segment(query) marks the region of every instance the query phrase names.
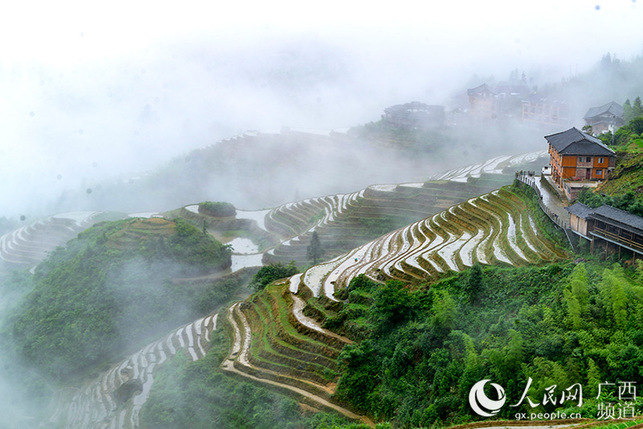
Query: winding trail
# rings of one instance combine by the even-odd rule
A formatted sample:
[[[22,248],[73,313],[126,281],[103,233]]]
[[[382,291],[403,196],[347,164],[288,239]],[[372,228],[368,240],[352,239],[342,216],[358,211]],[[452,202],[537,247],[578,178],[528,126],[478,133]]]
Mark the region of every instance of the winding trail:
[[[249,361],[248,357],[251,339],[251,331],[246,319],[239,310],[239,304],[237,303],[230,307],[227,313],[227,318],[233,328],[234,339],[231,351],[226,360],[221,364],[221,368],[224,370],[259,383],[266,384],[282,389],[288,390],[302,397],[312,401],[325,409],[333,410],[353,420],[359,420],[374,428],[374,422],[366,416],[359,415],[352,412],[319,396],[298,387],[268,379],[255,376],[239,370],[235,367],[235,363],[239,363],[248,367],[254,368]],[[241,316],[242,326],[240,329],[233,315]],[[325,390],[329,390],[324,386],[318,386]],[[262,370],[263,374],[268,371]]]
[[[456,205],[439,192],[430,195],[432,211],[429,216],[360,246],[291,278],[283,285],[287,290],[279,304],[271,302],[263,315],[274,317],[273,311],[283,311],[283,300],[293,300],[288,315],[279,314],[296,326],[293,333],[287,332],[285,320],[276,321],[275,349],[292,347],[292,354],[311,355],[326,342],[338,354],[342,346],[351,343],[350,339],[323,328],[317,320],[304,314],[309,288],[314,297],[330,300],[329,308],[336,304],[335,291],[348,285],[355,276],[363,274],[377,281],[427,279],[448,271],[459,271],[475,263],[490,264],[500,262],[517,265],[558,258],[550,244],[538,235],[532,218],[517,204],[506,202],[507,209],[497,200],[509,198],[498,191],[472,199],[463,191],[458,196],[463,203]],[[51,422],[65,428],[138,428],[139,414],[152,388],[156,369],[182,349],[194,361],[206,354],[211,332],[216,328],[218,315],[213,314],[181,327],[166,336],[136,352],[76,392],[66,405],[60,404]],[[269,210],[238,211],[238,218],[254,220],[259,228],[281,237],[282,243],[266,253],[283,252],[306,243],[310,234],[329,226],[337,227],[339,231],[349,231],[351,224],[345,223],[347,217],[353,216],[367,198],[380,202],[394,202],[403,195],[420,195],[425,183],[409,183],[397,185],[373,185],[358,192],[308,199]],[[231,326],[233,339],[228,356],[221,364],[221,369],[253,381],[286,390],[308,402],[373,426],[373,421],[329,401],[336,387],[333,382],[322,384],[328,378],[306,379],[297,377],[304,369],[296,368],[288,373],[290,362],[302,362],[291,356],[261,368],[257,362],[266,358],[257,355],[257,342],[266,341],[265,328],[239,303],[230,306],[224,315]],[[517,157],[497,157],[479,164],[449,171],[432,179],[466,183],[469,177],[500,173],[503,167],[542,153],[538,152]],[[31,230],[21,229],[0,238],[0,257],[29,258],[45,254],[39,245],[24,246],[30,236],[45,225],[37,224]],[[136,383],[138,389],[125,404],[119,403],[113,393],[127,382]],[[315,362],[303,362],[319,367],[333,369],[335,355],[322,356]],[[239,256],[239,264],[250,263],[261,266],[261,253]],[[69,231],[73,233],[81,217],[67,221]],[[198,206],[186,206],[189,211],[198,211]],[[416,212],[425,213],[426,207],[421,205]],[[459,189],[457,183],[444,191]],[[435,214],[435,207],[446,209]],[[324,312],[321,307],[310,312]],[[394,205],[386,209],[399,209]],[[196,279],[183,279],[190,283]]]
[[[345,337],[323,328],[313,319],[308,317],[303,314],[303,310],[306,305],[304,300],[295,295],[290,295],[293,300],[293,313],[296,318],[301,324],[317,331],[326,335],[330,337],[336,338],[343,342],[347,344],[353,344],[353,341]]]

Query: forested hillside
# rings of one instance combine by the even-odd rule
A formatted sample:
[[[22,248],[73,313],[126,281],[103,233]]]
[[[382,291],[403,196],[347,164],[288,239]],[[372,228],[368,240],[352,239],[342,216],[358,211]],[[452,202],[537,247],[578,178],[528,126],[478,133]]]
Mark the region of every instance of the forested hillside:
[[[191,153],[150,174],[127,182],[103,184],[82,195],[84,202],[111,208],[116,194],[123,210],[129,203],[142,210],[175,208],[162,217],[99,223],[54,252],[32,272],[5,276],[16,290],[29,291],[4,325],[2,341],[13,361],[26,364],[4,368],[31,393],[38,392],[42,406],[55,390],[48,421],[70,426],[99,422],[119,427],[170,428],[184,427],[327,428],[353,420],[390,427],[438,427],[480,420],[468,403],[472,385],[487,378],[502,386],[512,403],[524,395],[539,402],[547,388],[583,385],[585,402],[502,408],[495,418],[512,418],[518,412],[565,412],[597,419],[601,401],[614,398],[597,395],[600,382],[643,381],[643,263],[598,259],[588,254],[571,255],[565,236],[550,223],[527,189],[502,187],[513,179],[515,170],[537,170],[543,162],[534,154],[513,156],[501,146],[523,127],[486,125],[485,137],[471,142],[472,128],[402,131],[376,121],[343,134],[317,135],[288,130],[276,134],[249,133]],[[632,119],[614,135],[601,136],[618,154],[617,168],[596,193],[585,192],[580,199],[590,205],[610,204],[641,215],[642,118],[635,116],[640,100],[631,107]],[[219,278],[220,271],[231,266],[231,248],[214,240],[210,234],[225,240],[242,237],[258,249],[235,257],[252,256],[255,264],[282,263],[261,268],[248,290],[239,293],[256,268]],[[466,149],[477,164],[431,177],[433,165]],[[639,65],[609,61],[597,75],[629,73]],[[250,203],[256,208],[282,204],[270,210],[244,211],[229,203],[197,202],[205,199]],[[393,163],[406,171],[385,171],[398,185],[378,184],[383,165]],[[564,91],[585,86],[580,79],[563,82]],[[296,180],[301,171],[311,174],[312,182]],[[484,151],[504,153],[482,162]],[[322,253],[310,252],[314,236]],[[523,135],[525,143],[533,136],[541,131],[531,130]],[[415,173],[421,181],[399,183]],[[330,192],[345,192],[321,197],[301,198]]]
[[[550,412],[556,409],[590,418],[597,417],[597,390],[599,382],[625,380],[643,383],[643,286],[643,264],[633,267],[597,262],[576,263],[570,261],[529,267],[509,268],[477,266],[432,284],[418,285],[411,290],[399,281],[390,281],[383,286],[362,276],[356,278],[338,297],[345,301],[327,307],[323,299],[312,305],[328,329],[349,335],[358,342],[345,346],[338,358],[340,378],[334,398],[350,408],[397,427],[433,427],[477,420],[468,403],[469,390],[475,382],[488,378],[504,387],[508,398],[517,402],[530,378],[534,381],[527,393],[537,403],[543,396],[546,387],[556,385],[559,392],[576,383],[583,384],[584,404],[579,409],[577,402],[531,408],[526,402],[519,408],[504,407],[497,418],[512,418],[516,412]],[[226,427],[251,425],[256,428],[272,428],[277,420],[285,427],[329,428],[341,421],[320,415],[311,420],[291,403],[234,378],[224,378],[218,366],[225,354],[225,337],[220,335],[213,340],[211,351],[206,359],[192,363],[180,359],[165,370],[143,412],[143,428],[206,427],[213,421]],[[252,406],[253,413],[238,412]]]
[[[587,205],[594,208],[604,204],[628,211],[639,216],[643,216],[643,109],[640,98],[638,96],[633,106],[629,106],[628,111],[629,98],[625,105],[627,124],[620,128],[613,134],[609,132],[600,136],[601,140],[617,154],[616,166],[604,183],[594,190],[584,190],[579,196],[578,200]]]
[[[230,264],[230,250],[197,228],[180,219],[175,222],[157,218],[145,219],[130,219],[99,224],[82,233],[65,247],[56,249],[37,269],[33,278],[33,290],[16,310],[10,335],[19,353],[28,363],[47,375],[60,381],[114,358],[147,340],[208,311],[235,291],[230,290],[213,295],[208,286],[190,287],[172,284],[172,278],[222,270]]]
[[[579,410],[576,403],[542,406],[533,409],[526,403],[519,408],[504,407],[497,417],[511,418],[516,412],[550,412],[557,408],[572,412],[582,412],[583,417],[595,417],[598,382],[631,380],[640,384],[643,380],[643,265],[628,269],[616,264],[607,268],[600,264],[566,262],[526,268],[474,267],[466,272],[412,292],[397,282],[388,282],[385,288],[363,278],[355,279],[342,297],[348,299],[343,310],[347,316],[345,325],[361,317],[366,337],[360,344],[346,346],[340,357],[342,372],[336,394],[338,398],[380,420],[389,420],[403,427],[426,427],[438,424],[466,422],[476,417],[469,405],[467,394],[475,382],[488,378],[504,387],[507,397],[517,403],[531,376],[533,383],[528,395],[539,403],[547,386],[557,385],[560,390],[579,382],[584,389],[584,406]]]

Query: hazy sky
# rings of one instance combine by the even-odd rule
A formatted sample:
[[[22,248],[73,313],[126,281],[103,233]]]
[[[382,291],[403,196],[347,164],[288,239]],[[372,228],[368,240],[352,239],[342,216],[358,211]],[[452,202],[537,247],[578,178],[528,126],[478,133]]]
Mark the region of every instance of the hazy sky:
[[[121,0],[108,2],[36,1],[4,2],[0,10],[0,217],[33,210],[34,202],[57,196],[63,189],[76,189],[97,179],[149,168],[175,155],[251,129],[276,130],[283,126],[321,129],[344,128],[376,119],[387,105],[415,100],[438,104],[463,87],[474,74],[504,78],[516,67],[533,76],[556,80],[594,65],[607,51],[626,61],[643,52],[642,5],[633,0],[445,1],[236,1],[194,1],[170,2]]]

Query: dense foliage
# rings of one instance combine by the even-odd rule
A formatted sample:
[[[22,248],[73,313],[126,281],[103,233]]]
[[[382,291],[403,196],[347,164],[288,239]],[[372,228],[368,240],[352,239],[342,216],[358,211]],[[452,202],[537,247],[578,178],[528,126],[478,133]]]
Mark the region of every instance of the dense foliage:
[[[638,96],[632,106],[628,99],[624,105],[626,125],[620,128],[613,134],[609,132],[599,136],[602,141],[616,151],[617,155],[616,167],[609,175],[607,180],[594,191],[586,189],[582,191],[577,200],[593,208],[606,204],[643,217],[643,109],[640,98]]]
[[[643,217],[643,138],[633,134],[630,139],[641,143],[627,143],[622,147],[618,147],[616,167],[610,174],[607,180],[595,190],[583,189],[579,195],[578,201],[594,208],[604,204],[624,210]],[[637,144],[641,147],[639,151]]]
[[[623,118],[627,126],[633,119],[639,117],[643,117],[643,107],[641,101],[641,97],[637,96],[632,104],[629,98],[624,102],[623,107],[624,112],[623,114]]]
[[[258,291],[262,290],[269,284],[274,281],[291,276],[300,272],[293,261],[286,265],[279,263],[262,266],[254,276],[249,286],[252,290]]]
[[[219,284],[205,283],[201,286],[186,286],[172,282],[172,278],[197,274],[227,266],[230,262],[230,250],[185,221],[170,222],[161,219],[153,220],[129,219],[124,221],[103,223],[87,230],[65,247],[56,249],[36,270],[33,281],[33,289],[15,311],[11,321],[13,342],[24,359],[48,376],[61,379],[105,361],[138,346],[152,337],[188,321],[230,298],[243,281],[243,274],[234,279],[221,280]]]
[[[198,209],[199,213],[205,214],[211,216],[217,217],[221,217],[236,216],[236,210],[234,206],[230,203],[224,202],[213,202],[207,201],[199,204]]]
[[[265,388],[256,386],[244,381],[240,381],[223,373],[218,366],[228,352],[227,336],[221,330],[213,333],[211,348],[206,356],[199,361],[191,362],[186,356],[179,354],[169,363],[163,365],[156,376],[150,396],[141,413],[141,427],[145,429],[206,428],[249,428],[256,429],[291,428],[312,429],[328,427],[347,422],[336,415],[324,414],[311,415],[303,412],[297,402]]]
[[[598,265],[566,262],[537,267],[507,268],[479,267],[442,280],[428,288],[410,291],[400,282],[388,282],[384,287],[362,277],[355,278],[345,292],[344,327],[359,319],[365,339],[361,343],[345,347],[339,359],[343,368],[336,395],[341,400],[379,420],[387,420],[404,427],[429,426],[436,423],[465,422],[476,418],[468,403],[468,392],[476,382],[488,378],[504,387],[508,400],[517,403],[531,377],[532,384],[527,397],[541,403],[546,387],[557,385],[556,395],[576,383],[581,383],[584,394],[584,406],[580,409],[569,401],[562,406],[569,412],[581,412],[584,418],[596,416],[598,382],[643,381],[643,264],[627,270],[616,264],[607,268]],[[557,407],[550,405],[531,408],[525,400],[518,408],[504,407],[497,417],[511,417],[517,412],[549,412]],[[370,304],[364,309],[366,299]]]
[[[629,145],[633,145],[632,149],[636,149],[637,147],[641,147],[641,134],[643,134],[643,115],[634,118],[629,121],[628,124],[621,127],[614,133],[609,132],[599,135],[600,139],[606,144],[610,146],[614,149],[623,151],[628,149]]]
[[[643,216],[643,202],[638,200],[635,193],[631,191],[624,194],[620,194],[613,196],[602,193],[597,193],[592,191],[588,188],[584,188],[579,194],[577,201],[593,208],[596,208],[602,205],[608,205],[629,212],[638,216]]]

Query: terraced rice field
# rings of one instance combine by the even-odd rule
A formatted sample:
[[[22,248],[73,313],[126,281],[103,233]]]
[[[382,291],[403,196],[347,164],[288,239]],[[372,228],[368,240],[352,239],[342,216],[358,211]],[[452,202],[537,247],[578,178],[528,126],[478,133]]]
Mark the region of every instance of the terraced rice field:
[[[99,212],[71,212],[48,217],[4,235],[0,239],[0,259],[8,263],[29,266],[33,266],[45,259],[49,252],[64,244],[95,223],[95,219]]]
[[[567,256],[566,252],[537,233],[533,219],[523,201],[511,192],[501,189],[457,205],[435,215],[388,234],[364,245],[324,265],[311,268],[302,275],[303,283],[316,297],[323,293],[330,299],[334,299],[334,292],[348,285],[351,279],[360,274],[364,274],[374,280],[381,281],[392,279],[407,281],[432,279],[449,270],[459,271],[476,263],[487,264],[507,264],[516,266],[560,259]]]
[[[227,359],[221,366],[226,370],[287,392],[318,408],[332,409],[354,419],[366,419],[332,402],[337,375],[336,359],[340,350],[349,340],[323,328],[319,321],[333,314],[334,292],[347,286],[351,279],[362,273],[376,281],[395,279],[406,281],[429,280],[451,270],[459,271],[476,263],[522,265],[567,258],[567,253],[539,234],[525,202],[510,191],[502,189],[466,201],[434,215],[387,234],[331,260],[315,266],[280,283],[271,285],[245,302],[232,305],[226,314],[233,338],[233,346]]]
[[[74,428],[106,428],[115,429],[139,427],[139,413],[148,397],[154,381],[154,373],[156,369],[180,350],[184,350],[193,361],[198,360],[206,354],[211,332],[217,328],[218,314],[211,314],[178,329],[159,340],[148,345],[115,365],[109,370],[80,389],[68,400],[61,399],[57,408],[50,421],[55,427]],[[119,399],[119,392],[126,390],[128,387],[134,391],[130,398]]]
[[[381,227],[392,229],[415,222],[440,212],[453,206],[511,183],[515,177],[509,172],[503,174],[505,168],[520,165],[525,162],[533,162],[543,155],[539,152],[512,157],[508,156],[498,157],[479,164],[449,171],[423,183],[407,183],[395,185],[373,185],[358,192],[310,199],[277,207],[266,214],[264,224],[266,229],[282,239],[280,244],[266,253],[264,263],[295,261],[298,266],[306,266],[309,262],[305,255],[313,231],[317,232],[326,252],[325,257],[332,258],[362,245],[381,234],[369,231],[369,226],[377,225],[384,219],[389,220]]]
[[[511,182],[514,174],[500,174],[503,168],[528,159],[524,156],[497,158],[469,168],[449,172],[430,182],[393,185],[375,185],[358,192],[310,199],[261,212],[244,212],[239,218],[255,221],[261,230],[279,238],[280,244],[264,254],[264,262],[295,260],[301,267],[307,264],[305,256],[312,232],[317,231],[330,259],[280,283],[270,285],[244,302],[234,304],[222,314],[218,322],[226,326],[233,340],[229,355],[221,366],[223,370],[254,382],[268,385],[318,409],[334,411],[353,419],[373,424],[368,418],[354,413],[332,400],[338,375],[337,356],[351,340],[321,327],[320,321],[333,315],[337,305],[335,292],[346,286],[356,275],[363,274],[377,281],[392,279],[411,281],[433,279],[451,270],[458,271],[476,263],[522,265],[565,258],[567,254],[537,233],[535,222],[523,201],[507,190],[491,191]],[[182,347],[194,361],[204,355],[210,332],[216,327],[216,316],[211,315],[179,329],[162,339],[142,349],[78,391],[66,407],[60,405],[52,421],[69,428],[84,427],[138,428],[138,414],[149,393],[155,368]],[[119,237],[109,237],[115,247],[129,246],[148,232],[164,233],[169,224],[163,219],[136,220]],[[364,220],[376,220],[386,216],[405,226],[370,240],[364,232]],[[117,402],[115,392],[128,382],[138,387],[131,400]],[[194,205],[185,209],[192,214]]]
[[[126,224],[114,234],[110,235],[109,240],[106,244],[109,247],[120,249],[126,249],[139,246],[141,240],[148,237],[169,236],[173,234],[175,225],[173,222],[162,218],[134,218],[126,221]]]
[[[308,305],[304,299],[289,292],[288,282],[275,285],[271,285],[248,301],[235,304],[228,309],[226,316],[233,338],[232,347],[228,356],[221,366],[223,370],[259,383],[263,383],[295,397],[302,402],[310,405],[317,409],[337,412],[351,419],[372,423],[368,418],[359,415],[333,402],[332,398],[338,377],[336,359],[344,345],[352,343],[349,339],[322,328],[316,320],[303,314],[304,308]]]

